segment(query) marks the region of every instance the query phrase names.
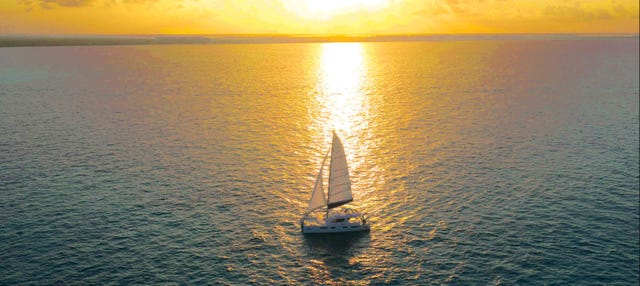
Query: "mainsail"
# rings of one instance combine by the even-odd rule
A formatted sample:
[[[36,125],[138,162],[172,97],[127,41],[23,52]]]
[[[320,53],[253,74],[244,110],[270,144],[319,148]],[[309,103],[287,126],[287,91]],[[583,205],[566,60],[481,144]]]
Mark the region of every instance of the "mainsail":
[[[323,187],[323,176],[322,174],[327,156],[325,156],[320,167],[319,173],[318,173],[315,184],[307,210],[306,215],[317,209],[322,208],[326,206]]]
[[[343,145],[334,131],[332,141],[331,156],[329,180],[327,205],[328,209],[334,208],[352,201],[351,185],[349,175],[346,157]],[[314,194],[312,194],[312,201],[316,191],[314,187]],[[318,184],[316,181],[316,188]]]

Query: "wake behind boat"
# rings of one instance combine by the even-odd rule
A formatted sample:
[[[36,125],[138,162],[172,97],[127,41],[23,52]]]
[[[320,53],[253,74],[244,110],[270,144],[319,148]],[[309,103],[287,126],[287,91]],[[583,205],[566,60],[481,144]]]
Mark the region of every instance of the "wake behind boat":
[[[323,184],[323,171],[326,160],[329,154],[324,157],[316,179],[315,185],[310,198],[308,207],[301,221],[301,229],[302,233],[332,233],[362,231],[366,231],[370,230],[370,226],[367,222],[367,218],[366,214],[361,213],[354,209],[345,207],[339,209],[335,209],[353,201],[351,190],[351,186],[345,152],[342,144],[338,136],[333,132],[332,146],[330,152],[329,177],[327,197],[325,200]],[[316,210],[325,210],[322,214]]]

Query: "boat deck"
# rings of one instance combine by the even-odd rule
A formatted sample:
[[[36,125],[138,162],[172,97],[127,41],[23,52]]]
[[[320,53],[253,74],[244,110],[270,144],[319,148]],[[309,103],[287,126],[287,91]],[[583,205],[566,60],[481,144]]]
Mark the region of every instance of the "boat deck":
[[[360,213],[352,209],[345,208],[340,210],[330,212],[327,221],[325,214],[307,215],[309,216],[303,218],[301,222],[301,229],[303,233],[322,233],[345,232],[369,230],[370,228],[367,222],[366,214]]]

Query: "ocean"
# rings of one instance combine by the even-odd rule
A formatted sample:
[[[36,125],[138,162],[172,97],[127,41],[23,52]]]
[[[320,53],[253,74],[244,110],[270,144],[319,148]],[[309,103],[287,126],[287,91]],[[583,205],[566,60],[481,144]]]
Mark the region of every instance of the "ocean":
[[[590,37],[547,38],[458,38],[399,42],[198,44],[31,47],[0,48],[0,285],[13,285],[579,285],[639,285],[640,230],[639,221],[639,37]],[[322,158],[330,146],[332,130],[341,137],[347,155],[355,207],[370,215],[371,232],[345,235],[303,236],[298,223],[307,205]]]

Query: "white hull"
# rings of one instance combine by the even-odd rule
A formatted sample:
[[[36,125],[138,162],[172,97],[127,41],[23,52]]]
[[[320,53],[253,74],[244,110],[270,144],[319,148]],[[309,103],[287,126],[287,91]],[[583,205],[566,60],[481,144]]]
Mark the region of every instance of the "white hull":
[[[310,226],[302,226],[302,233],[307,234],[335,233],[353,232],[364,231],[369,231],[371,227],[367,224],[330,224],[332,223],[327,224]]]
[[[303,234],[322,233],[340,233],[347,232],[370,231],[370,226],[367,222],[367,216],[356,211],[356,210],[348,208],[344,208],[340,210],[333,210],[327,214],[330,216],[323,215],[319,217],[310,216],[304,217],[301,221],[301,230]]]

